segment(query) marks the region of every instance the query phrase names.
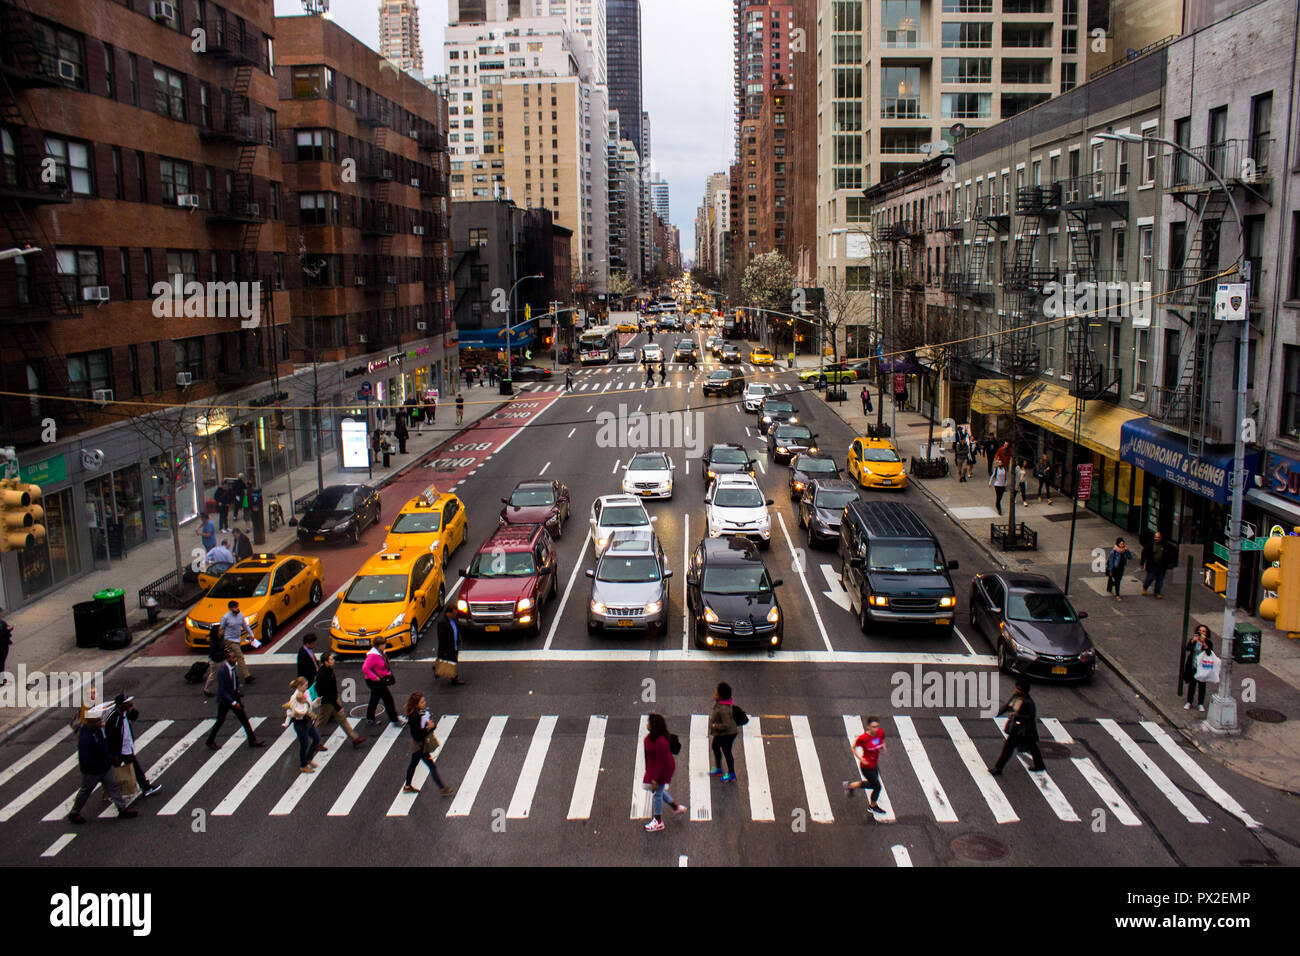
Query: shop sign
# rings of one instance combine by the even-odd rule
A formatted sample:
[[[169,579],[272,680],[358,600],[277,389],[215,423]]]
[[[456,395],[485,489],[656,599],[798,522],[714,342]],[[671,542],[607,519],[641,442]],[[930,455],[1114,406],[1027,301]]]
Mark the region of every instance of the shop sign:
[[[40,485],[51,484],[66,480],[67,476],[66,465],[64,455],[60,454],[31,465],[20,467],[20,480],[24,483],[30,483]]]
[[[388,368],[389,362],[389,358],[369,361],[367,368],[367,372],[372,373],[380,369]]]
[[[906,391],[906,377],[905,373],[895,373],[894,378],[894,393],[897,395],[903,395]]]
[[[370,370],[365,366],[359,366],[344,372],[344,379],[367,374]]]
[[[414,358],[422,356],[426,354],[430,351],[430,347],[424,346],[406,353],[406,358]]]
[[[369,461],[369,451],[367,437],[367,423],[363,420],[344,419],[340,424],[341,438],[344,468],[367,468]]]
[[[1265,472],[1265,487],[1267,491],[1300,503],[1300,461],[1270,451]]]
[[[1078,464],[1078,474],[1077,499],[1081,501],[1087,501],[1091,495],[1091,486],[1093,475],[1093,465],[1089,463]]]
[[[1145,419],[1137,419],[1123,424],[1121,432],[1120,459],[1166,481],[1221,504],[1228,502],[1234,464],[1232,453],[1226,453],[1199,457],[1188,453],[1186,437],[1158,428]],[[1244,464],[1247,487],[1258,464],[1258,454],[1247,454]]]

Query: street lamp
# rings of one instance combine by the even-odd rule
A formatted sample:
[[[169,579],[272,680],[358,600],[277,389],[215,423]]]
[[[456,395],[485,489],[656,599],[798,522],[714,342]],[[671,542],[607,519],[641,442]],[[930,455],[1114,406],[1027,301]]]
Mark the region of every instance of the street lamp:
[[[511,328],[513,328],[514,298],[515,291],[521,282],[533,279],[544,279],[542,274],[523,276],[512,285],[509,296],[510,310],[507,315],[506,338],[506,380],[512,382]],[[513,391],[513,384],[510,389]]]
[[[1230,525],[1228,531],[1229,558],[1222,635],[1222,674],[1218,689],[1212,697],[1206,720],[1209,729],[1219,732],[1231,732],[1238,730],[1237,703],[1231,692],[1232,646],[1235,634],[1235,606],[1240,568],[1241,548],[1241,530],[1245,477],[1245,446],[1242,425],[1246,417],[1246,382],[1248,370],[1249,319],[1241,322],[1237,387],[1236,432],[1234,440],[1234,464],[1231,491]],[[1238,227],[1242,251],[1237,261],[1239,270],[1249,282],[1248,264],[1242,269],[1245,254],[1244,223],[1234,196],[1219,172],[1198,155],[1175,141],[1160,137],[1108,132],[1096,134],[1097,138],[1125,143],[1141,143],[1145,139],[1166,145],[1191,158],[1201,165],[1224,191]]]
[[[19,248],[15,247],[2,250],[0,250],[0,261],[18,258],[37,253],[42,251],[40,247],[31,247]]]

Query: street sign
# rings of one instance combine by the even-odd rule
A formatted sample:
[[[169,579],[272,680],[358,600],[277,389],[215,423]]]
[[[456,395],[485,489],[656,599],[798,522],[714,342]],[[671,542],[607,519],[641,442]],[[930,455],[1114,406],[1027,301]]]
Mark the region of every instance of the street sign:
[[[1257,537],[1252,539],[1243,539],[1241,543],[1241,551],[1263,551],[1265,542],[1269,539],[1265,537]]]
[[[1218,283],[1215,300],[1215,318],[1219,321],[1247,321],[1247,307],[1246,303],[1248,287],[1246,283]]]
[[[1228,561],[1230,558],[1230,553],[1227,547],[1216,542],[1212,545],[1212,549],[1215,556],[1224,561]]]
[[[1077,499],[1084,502],[1090,498],[1093,473],[1093,465],[1090,463],[1078,464],[1078,474]]]
[[[894,378],[894,393],[897,395],[903,395],[906,391],[906,373],[895,373]]]
[[[372,394],[373,388],[373,383],[366,381],[361,383],[359,391],[362,397],[368,397]]]

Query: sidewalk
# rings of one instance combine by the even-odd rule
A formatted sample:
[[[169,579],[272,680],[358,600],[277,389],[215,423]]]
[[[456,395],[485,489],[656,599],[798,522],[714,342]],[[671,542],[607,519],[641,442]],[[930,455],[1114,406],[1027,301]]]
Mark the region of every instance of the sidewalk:
[[[15,675],[20,665],[47,674],[105,672],[140,651],[185,614],[164,609],[156,626],[148,625],[146,612],[138,607],[138,589],[175,569],[175,556],[170,534],[131,550],[124,560],[114,560],[110,568],[87,574],[58,591],[5,616],[15,633],[5,669]],[[494,386],[460,386],[466,402],[463,426],[455,425],[455,397],[440,398],[434,427],[424,423],[421,434],[410,431],[406,455],[392,455],[391,468],[375,467],[371,478],[356,472],[342,472],[337,465],[338,456],[328,452],[323,475],[324,485],[362,481],[379,487],[417,464],[421,458],[465,428],[496,410],[507,400]],[[128,626],[133,633],[130,646],[117,652],[75,647],[70,606],[89,599],[98,590],[115,587],[124,588]],[[312,459],[291,470],[295,495],[303,496],[317,490],[316,462]],[[283,526],[256,549],[271,551],[293,549],[297,529]],[[287,478],[282,476],[263,485],[265,502],[280,492],[287,520],[290,516]],[[183,557],[198,543],[195,519],[180,526]],[[24,716],[19,710],[5,708],[0,723],[7,732]],[[231,526],[242,526],[252,539],[251,525],[231,519]]]
[[[1135,555],[1122,584],[1123,601],[1117,602],[1105,589],[1104,554],[1122,534],[1138,552],[1136,537],[1081,506],[1078,511],[1069,596],[1077,608],[1089,613],[1089,632],[1104,662],[1201,751],[1260,783],[1290,792],[1300,792],[1300,719],[1275,724],[1250,718],[1249,712],[1256,707],[1300,718],[1300,642],[1290,641],[1268,624],[1238,611],[1237,622],[1250,621],[1262,630],[1261,663],[1232,663],[1233,693],[1238,699],[1239,736],[1217,735],[1204,728],[1203,714],[1183,709],[1185,698],[1177,694],[1179,649],[1198,623],[1208,625],[1219,652],[1224,599],[1203,586],[1198,562],[1193,571],[1188,636],[1181,635],[1189,548],[1180,550],[1180,566],[1167,575],[1163,600],[1141,594],[1142,573]],[[1067,563],[1072,500],[1056,492],[1049,503],[1034,500],[1035,480],[1029,476],[1030,504],[1016,506],[1016,522],[1025,522],[1038,536],[1038,551],[1001,552],[990,541],[990,524],[1006,521],[1007,499],[1003,503],[1003,518],[998,517],[984,457],[979,458],[967,483],[959,482],[955,466],[946,478],[911,480],[1003,569],[1043,573],[1063,585]],[[929,423],[923,415],[898,409],[895,442],[905,460],[918,454],[927,439]],[[848,402],[829,404],[860,436],[877,418],[861,414],[861,385],[848,385]],[[1254,682],[1254,699],[1243,703],[1243,680]],[[893,410],[886,402],[883,421],[889,424]],[[966,574],[956,580],[959,592],[966,588]],[[882,400],[872,384],[873,409]],[[942,430],[936,423],[935,441]]]

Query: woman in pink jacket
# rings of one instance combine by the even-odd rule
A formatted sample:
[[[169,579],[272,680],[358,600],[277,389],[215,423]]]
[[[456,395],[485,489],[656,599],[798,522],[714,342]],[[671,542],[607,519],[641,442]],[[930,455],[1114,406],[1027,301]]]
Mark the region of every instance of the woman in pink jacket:
[[[396,682],[388,665],[385,652],[387,641],[381,637],[376,637],[363,662],[362,671],[365,681],[371,692],[371,696],[367,709],[367,720],[372,726],[377,724],[376,715],[377,705],[382,702],[387,716],[392,724],[403,727],[405,720],[398,713],[389,687]]]
[[[652,791],[653,819],[644,826],[648,832],[662,831],[665,827],[662,818],[662,809],[665,802],[680,816],[688,811],[687,805],[674,802],[668,790],[675,768],[675,761],[672,751],[672,736],[668,731],[665,719],[659,714],[649,714],[647,724],[648,733],[644,739],[645,769],[643,784]]]

